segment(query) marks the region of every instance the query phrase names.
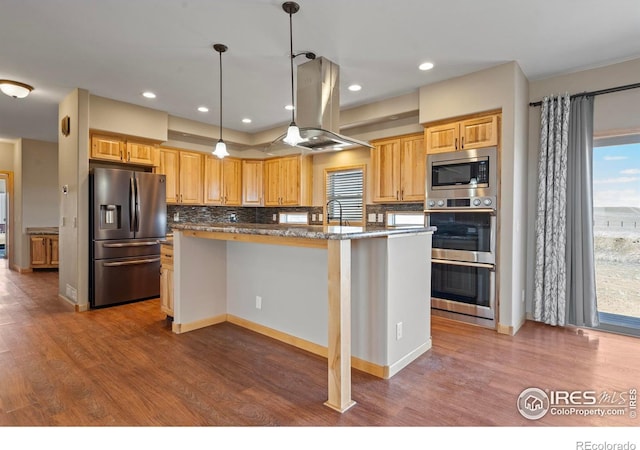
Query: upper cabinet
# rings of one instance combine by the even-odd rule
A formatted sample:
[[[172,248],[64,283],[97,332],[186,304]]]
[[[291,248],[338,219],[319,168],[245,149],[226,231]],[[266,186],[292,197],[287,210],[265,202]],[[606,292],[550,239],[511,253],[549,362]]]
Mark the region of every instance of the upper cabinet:
[[[201,153],[169,148],[159,148],[159,165],[156,172],[166,175],[166,202],[169,204],[203,204],[203,167],[204,155]]]
[[[424,202],[425,188],[426,154],[424,147],[424,134],[415,134],[391,138],[371,142],[375,146],[371,151],[371,159],[373,175],[373,202]]]
[[[426,126],[425,131],[426,149],[427,153],[440,153],[494,146],[498,146],[498,139],[499,117],[498,113],[489,115],[451,122],[433,126]]]
[[[312,157],[308,155],[295,155],[269,159],[264,161],[264,206],[306,206],[311,204],[311,176],[312,172],[311,161]]]
[[[205,162],[204,187],[204,204],[215,205],[240,206],[242,203],[242,160],[229,157],[222,159],[212,155],[205,155]]]
[[[136,139],[127,138],[120,136],[100,134],[96,133],[91,135],[91,159],[147,166],[154,166],[158,164],[158,148],[157,144]]]
[[[264,206],[263,194],[264,190],[263,181],[264,162],[261,160],[242,160],[242,206]]]

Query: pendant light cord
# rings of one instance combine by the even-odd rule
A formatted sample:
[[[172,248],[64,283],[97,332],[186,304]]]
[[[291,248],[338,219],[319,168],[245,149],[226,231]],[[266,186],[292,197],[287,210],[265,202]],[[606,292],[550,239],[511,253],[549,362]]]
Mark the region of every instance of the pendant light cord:
[[[295,116],[294,87],[294,66],[293,62],[294,58],[293,50],[292,27],[292,14],[290,11],[289,15],[290,21],[290,52],[291,84],[291,90],[292,108],[291,112],[292,116],[292,123],[295,123]]]
[[[220,78],[219,82],[220,86],[220,97],[219,101],[220,109],[219,108],[220,114],[220,126],[219,131],[220,137],[220,141],[222,141],[222,88],[222,51],[220,51],[219,54],[219,60]]]

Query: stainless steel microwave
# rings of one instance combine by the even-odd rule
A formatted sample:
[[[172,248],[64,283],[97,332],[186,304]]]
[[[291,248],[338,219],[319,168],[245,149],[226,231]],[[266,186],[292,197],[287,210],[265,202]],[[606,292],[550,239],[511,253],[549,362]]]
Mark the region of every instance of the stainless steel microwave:
[[[427,155],[426,184],[426,200],[466,198],[474,199],[479,198],[495,198],[497,194],[497,147],[492,147],[434,154]]]

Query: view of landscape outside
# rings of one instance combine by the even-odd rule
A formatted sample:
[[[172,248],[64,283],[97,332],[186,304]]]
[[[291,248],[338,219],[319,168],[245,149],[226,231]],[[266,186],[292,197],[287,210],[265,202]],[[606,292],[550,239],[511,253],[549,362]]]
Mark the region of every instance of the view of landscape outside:
[[[594,147],[593,159],[594,221],[596,283],[598,311],[640,318],[640,143],[622,145]]]

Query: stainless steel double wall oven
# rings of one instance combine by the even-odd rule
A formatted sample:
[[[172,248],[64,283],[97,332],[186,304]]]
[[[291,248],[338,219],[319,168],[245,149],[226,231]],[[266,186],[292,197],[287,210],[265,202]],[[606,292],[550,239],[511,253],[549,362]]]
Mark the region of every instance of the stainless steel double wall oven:
[[[433,237],[432,262],[432,314],[439,315],[488,327],[495,328],[497,303],[496,288],[497,259],[496,254],[498,207],[497,147],[485,148],[427,155],[427,164],[425,212],[428,225],[438,227]]]

